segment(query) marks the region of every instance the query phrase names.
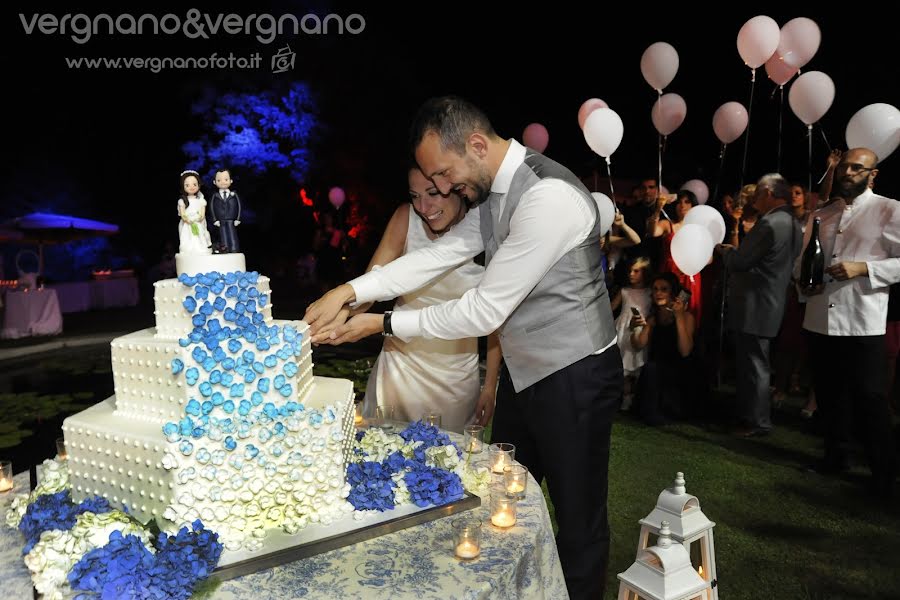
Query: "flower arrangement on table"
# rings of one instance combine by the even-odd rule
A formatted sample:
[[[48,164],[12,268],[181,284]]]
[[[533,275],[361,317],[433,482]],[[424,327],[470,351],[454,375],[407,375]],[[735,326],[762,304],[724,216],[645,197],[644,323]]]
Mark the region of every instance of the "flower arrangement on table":
[[[356,460],[347,467],[347,481],[351,488],[347,499],[357,511],[385,511],[400,505],[412,503],[420,507],[432,505],[439,506],[463,498],[464,489],[479,495],[489,485],[490,473],[469,468],[467,461],[462,461],[462,453],[447,435],[434,426],[417,421],[398,434],[391,434],[375,427],[357,433],[353,453]]]
[[[7,525],[20,530],[25,537],[24,560],[31,573],[35,588],[48,600],[105,598],[189,598],[199,582],[207,578],[215,568],[222,551],[217,534],[205,529],[198,519],[190,530],[184,527],[175,535],[155,532],[125,512],[113,509],[105,498],[88,498],[77,504],[71,499],[67,468],[63,461],[48,460],[43,463],[40,483],[32,493],[16,496],[6,516]]]

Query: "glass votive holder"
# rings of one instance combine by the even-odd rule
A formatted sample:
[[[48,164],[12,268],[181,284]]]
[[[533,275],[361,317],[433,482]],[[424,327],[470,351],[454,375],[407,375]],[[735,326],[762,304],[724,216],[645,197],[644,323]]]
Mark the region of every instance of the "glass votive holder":
[[[477,454],[483,452],[483,447],[484,427],[479,425],[469,425],[464,427],[464,451],[471,454]]]
[[[515,445],[508,443],[493,443],[489,448],[489,455],[492,471],[497,474],[503,474],[506,466],[513,464],[515,455]]]
[[[5,492],[11,490],[13,487],[13,474],[12,463],[9,461],[0,461],[0,492]]]
[[[65,442],[65,437],[60,437],[56,439],[56,443],[57,457],[60,460],[67,460],[67,454]]]
[[[515,463],[504,467],[504,486],[508,497],[520,500],[525,498],[528,478],[528,468],[518,463]]]
[[[425,425],[433,426],[440,429],[442,424],[442,417],[440,413],[432,412],[424,415],[422,420]]]
[[[480,555],[482,523],[476,519],[469,517],[460,517],[452,521],[454,550],[457,557],[465,560],[474,559]]]
[[[508,496],[504,485],[495,485],[491,487],[490,508],[490,515],[491,523],[496,527],[503,529],[511,527],[516,524],[516,504],[517,500]]]
[[[363,414],[363,402],[356,402],[355,407],[354,426],[358,428],[363,426],[365,424],[365,420]]]

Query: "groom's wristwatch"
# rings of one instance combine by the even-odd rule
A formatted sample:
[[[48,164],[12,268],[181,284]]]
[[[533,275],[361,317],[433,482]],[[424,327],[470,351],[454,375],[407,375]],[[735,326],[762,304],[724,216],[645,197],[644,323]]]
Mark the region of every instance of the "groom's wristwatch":
[[[384,313],[383,324],[383,330],[382,334],[386,337],[390,337],[394,336],[391,324],[391,319],[392,311],[387,311]]]

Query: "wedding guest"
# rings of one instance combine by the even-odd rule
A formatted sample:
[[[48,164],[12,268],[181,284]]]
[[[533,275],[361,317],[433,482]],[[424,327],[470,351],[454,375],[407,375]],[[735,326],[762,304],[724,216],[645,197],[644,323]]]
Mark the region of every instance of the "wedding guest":
[[[859,415],[863,442],[872,472],[871,491],[880,498],[889,499],[893,494],[896,460],[886,389],[885,328],[890,284],[900,283],[900,202],[874,193],[871,188],[879,171],[877,155],[867,148],[855,148],[846,152],[836,167],[830,201],[811,215],[820,219],[819,236],[828,265],[824,285],[803,291],[808,300],[803,328],[808,331],[816,397],[826,425],[824,461],[815,468],[823,473],[840,473],[848,467],[848,452],[854,414]],[[807,227],[804,248],[810,236],[811,227]]]
[[[783,317],[787,288],[794,260],[800,252],[802,235],[798,224],[794,221],[789,203],[790,187],[784,178],[777,174],[766,174],[757,183],[751,205],[760,216],[758,222],[748,233],[738,248],[722,244],[717,246],[729,275],[729,323],[735,334],[735,361],[738,401],[738,415],[745,424],[735,434],[744,437],[767,434],[771,429],[769,346],[772,338],[777,335]]]

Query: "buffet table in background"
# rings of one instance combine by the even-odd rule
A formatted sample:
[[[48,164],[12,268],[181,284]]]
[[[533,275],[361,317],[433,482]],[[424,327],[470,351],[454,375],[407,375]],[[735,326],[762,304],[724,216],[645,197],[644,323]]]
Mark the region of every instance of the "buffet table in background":
[[[0,336],[5,339],[14,339],[32,336],[47,336],[62,333],[63,325],[59,299],[56,290],[45,288],[31,290],[17,291],[11,290],[6,293],[4,299],[5,310],[3,318],[3,326]]]
[[[351,599],[401,599],[418,600],[455,598],[478,599],[532,599],[563,600],[568,598],[548,510],[540,488],[530,475],[526,498],[517,504],[517,524],[506,531],[493,527],[489,518],[489,499],[483,498],[481,507],[462,514],[479,516],[483,522],[481,556],[466,562],[454,556],[451,522],[458,514],[284,565],[223,582],[209,598],[217,600],[256,600],[260,598]],[[32,598],[31,577],[22,559],[23,536],[4,524],[3,517],[15,494],[28,492],[28,472],[15,476],[16,490],[0,495],[0,570],[6,597]]]
[[[61,283],[46,286],[58,292],[60,308],[63,313],[79,312],[137,305],[139,301],[139,291],[137,278],[133,277]]]

